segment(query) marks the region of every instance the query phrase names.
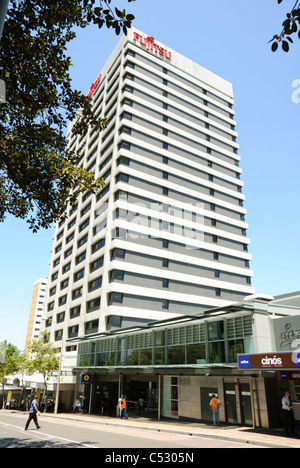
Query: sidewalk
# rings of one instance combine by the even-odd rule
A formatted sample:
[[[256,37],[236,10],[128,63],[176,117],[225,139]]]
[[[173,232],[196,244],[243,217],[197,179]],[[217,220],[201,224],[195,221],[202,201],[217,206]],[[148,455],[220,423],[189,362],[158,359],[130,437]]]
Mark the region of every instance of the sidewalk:
[[[180,421],[158,421],[146,416],[138,417],[133,415],[127,420],[121,420],[113,417],[66,413],[56,415],[50,413],[42,415],[42,417],[62,419],[73,421],[81,421],[108,426],[123,426],[161,432],[174,433],[186,435],[193,437],[200,437],[231,441],[232,442],[240,442],[262,447],[277,448],[300,448],[300,438],[288,438],[284,437],[283,429],[253,429],[249,427],[225,425],[218,427],[203,423],[196,423]]]

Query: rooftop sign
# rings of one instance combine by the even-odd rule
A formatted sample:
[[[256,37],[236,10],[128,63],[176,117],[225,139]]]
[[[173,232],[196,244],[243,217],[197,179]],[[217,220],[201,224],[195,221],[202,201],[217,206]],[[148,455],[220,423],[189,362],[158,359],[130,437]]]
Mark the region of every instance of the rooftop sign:
[[[101,74],[100,74],[97,79],[92,85],[88,94],[87,93],[87,97],[91,97],[93,95],[97,88],[100,83],[101,79]]]
[[[139,42],[141,46],[146,48],[147,51],[151,51],[154,54],[162,58],[167,58],[165,59],[171,60],[172,58],[172,53],[167,51],[168,50],[155,43],[155,39],[154,38],[149,36],[145,38],[142,34],[135,32],[133,34],[133,41],[135,42]]]

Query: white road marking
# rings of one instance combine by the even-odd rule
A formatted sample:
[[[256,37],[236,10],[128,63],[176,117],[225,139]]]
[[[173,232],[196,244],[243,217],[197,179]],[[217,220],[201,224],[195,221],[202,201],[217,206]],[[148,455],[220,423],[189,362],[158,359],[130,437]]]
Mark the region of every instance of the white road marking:
[[[23,433],[27,433],[35,437],[39,438],[43,440],[55,439],[66,442],[78,445],[89,448],[98,448],[94,446],[82,443],[72,440],[64,438],[59,437],[57,436],[44,433],[40,432],[40,431],[35,433],[31,430],[25,431],[24,428],[17,426],[0,422],[0,424],[4,427],[9,427],[17,429]],[[45,436],[48,438],[47,439],[39,437],[41,435]]]

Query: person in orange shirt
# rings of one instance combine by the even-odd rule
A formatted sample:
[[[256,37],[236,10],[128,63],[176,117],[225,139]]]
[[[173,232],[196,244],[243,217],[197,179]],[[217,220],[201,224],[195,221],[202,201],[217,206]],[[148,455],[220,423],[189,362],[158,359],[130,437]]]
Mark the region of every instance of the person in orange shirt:
[[[124,396],[121,404],[121,420],[124,416],[125,419],[128,419],[127,408],[127,398],[128,397]]]
[[[219,426],[220,424],[220,415],[219,411],[220,409],[221,403],[218,398],[214,395],[212,395],[212,399],[210,403],[210,406],[213,412],[213,422],[214,426]]]

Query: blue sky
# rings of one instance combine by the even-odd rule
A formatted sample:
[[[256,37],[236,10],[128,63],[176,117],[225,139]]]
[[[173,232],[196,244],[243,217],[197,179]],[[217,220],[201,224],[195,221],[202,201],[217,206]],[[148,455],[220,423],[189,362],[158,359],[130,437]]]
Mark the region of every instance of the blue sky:
[[[273,55],[268,42],[274,34],[281,32],[281,24],[293,1],[285,0],[279,7],[276,0],[253,0],[249,2],[238,0],[217,0],[210,2],[203,0],[191,0],[187,3],[177,0],[139,0],[128,4],[126,0],[115,0],[114,4],[136,14],[135,27],[233,83],[235,98],[235,108],[245,188],[247,215],[253,260],[251,265],[255,275],[253,284],[257,291],[273,295],[300,290],[298,266],[300,262],[299,244],[300,228],[299,205],[299,180],[300,166],[299,147],[300,105],[292,102],[292,83],[300,78],[299,57],[300,41],[296,41],[289,54],[280,51]],[[0,340],[7,339],[23,350],[30,307],[33,283],[40,277],[47,276],[53,231],[49,230],[33,235],[24,222],[9,218],[0,227],[0,251],[1,261],[0,284]],[[112,30],[99,30],[94,26],[80,32],[68,49],[73,62],[72,73],[74,87],[86,93],[119,40]]]

